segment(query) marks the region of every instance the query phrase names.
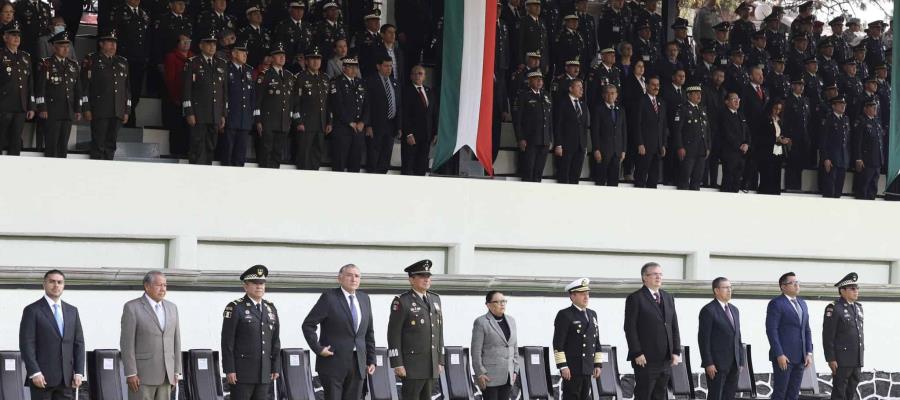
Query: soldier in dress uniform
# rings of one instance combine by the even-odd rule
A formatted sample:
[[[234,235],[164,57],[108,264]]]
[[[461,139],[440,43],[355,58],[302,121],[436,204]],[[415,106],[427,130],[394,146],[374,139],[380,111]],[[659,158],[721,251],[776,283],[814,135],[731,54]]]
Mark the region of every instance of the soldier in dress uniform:
[[[517,46],[519,54],[515,56],[516,62],[520,65],[525,64],[525,59],[528,53],[535,52],[541,55],[541,62],[540,67],[543,73],[547,73],[549,69],[549,36],[548,29],[544,22],[540,17],[541,11],[541,0],[526,0],[526,5],[527,15],[522,16],[519,20],[516,29],[518,37],[516,39]]]
[[[832,385],[831,400],[853,400],[856,396],[864,359],[864,318],[863,307],[857,300],[859,295],[858,276],[856,272],[851,272],[833,286],[838,288],[839,298],[826,306],[823,322],[823,347],[826,360],[832,373]]]
[[[865,80],[869,75],[868,71],[867,60],[867,51],[864,45],[860,44],[852,48],[853,54],[852,59],[856,61],[857,66],[856,70],[856,74],[857,78],[861,81]]]
[[[842,195],[845,174],[849,165],[849,148],[850,122],[848,116],[845,114],[847,103],[842,96],[836,96],[830,100],[832,112],[826,114],[824,118],[820,142],[820,159],[822,160],[820,174],[821,190],[823,197],[838,198]]]
[[[325,18],[317,24],[314,30],[313,43],[317,45],[323,52],[323,59],[330,59],[333,55],[334,42],[339,39],[349,40],[348,35],[342,23],[338,19],[339,11],[339,6],[334,2],[327,2],[323,7]]]
[[[845,59],[851,56],[849,44],[843,36],[843,32],[845,19],[843,15],[841,15],[829,21],[829,25],[832,31],[832,35],[825,38],[831,41],[831,42],[834,47],[834,51],[833,55],[837,62],[841,62]]]
[[[730,43],[734,46],[740,47],[745,52],[749,52],[751,44],[751,37],[756,31],[755,25],[750,19],[750,15],[753,10],[753,6],[746,1],[742,1],[735,10],[735,14],[739,15],[739,19],[733,22],[733,28],[730,37]]]
[[[883,39],[883,22],[879,19],[878,21],[869,22],[866,32],[868,36],[859,43],[866,48],[867,53],[866,58],[869,69],[874,69],[875,66],[886,63],[886,48]]]
[[[786,73],[793,79],[801,75],[804,68],[804,60],[811,56],[815,57],[815,54],[808,51],[808,38],[802,34],[798,33],[792,36],[792,47],[788,52],[786,58]]]
[[[589,66],[594,60],[598,50],[597,29],[597,25],[593,16],[587,12],[587,0],[576,0],[576,10],[575,14],[579,17],[578,29],[584,41],[584,47],[579,60],[582,65]]]
[[[562,72],[565,68],[567,62],[573,60],[578,60],[585,46],[585,42],[578,29],[579,17],[573,13],[564,17],[564,21],[565,27],[555,36],[554,45],[555,71]]]
[[[745,50],[746,58],[746,64],[749,66],[757,66],[761,68],[765,74],[771,73],[772,67],[771,57],[766,48],[767,44],[765,32],[763,31],[756,31],[751,34],[751,41],[752,43],[749,50]]]
[[[365,86],[359,76],[358,60],[351,57],[344,57],[342,61],[343,74],[334,78],[331,83],[329,105],[333,121],[333,131],[331,135],[331,158],[333,171],[360,172],[362,150],[365,144],[364,139],[364,129],[369,123],[369,110]]]
[[[825,38],[820,43],[818,47],[819,55],[818,54],[819,73],[825,83],[835,83],[839,72],[839,67],[838,62],[834,57],[834,45],[831,38]]]
[[[795,78],[791,83],[791,93],[785,100],[782,122],[782,135],[791,139],[791,147],[787,154],[787,163],[785,174],[785,189],[797,191],[801,190],[801,176],[804,169],[810,166],[810,135],[816,133],[810,129],[812,113],[808,98],[804,96],[804,80]]]
[[[314,46],[307,49],[305,56],[307,70],[297,75],[296,86],[298,92],[296,109],[298,124],[297,131],[294,135],[295,162],[298,169],[311,170],[318,170],[321,164],[322,157],[326,150],[325,136],[331,133],[331,114],[328,108],[328,99],[330,88],[330,83],[327,77],[321,70],[322,55],[318,48]]]
[[[636,22],[631,9],[624,6],[624,0],[610,0],[601,9],[601,16],[598,25],[598,46],[602,49],[616,46],[623,41],[632,41],[633,25]]]
[[[396,375],[403,380],[401,395],[404,400],[430,400],[435,380],[439,377],[444,365],[443,314],[440,297],[430,290],[432,261],[426,259],[411,265],[404,270],[408,274],[411,289],[395,297],[392,301],[387,333],[390,363]]]
[[[622,90],[622,75],[621,70],[615,62],[616,58],[616,54],[614,48],[605,48],[600,51],[600,63],[587,74],[585,96],[588,105],[594,104],[602,99],[602,88],[607,85],[614,85],[621,94]]]
[[[539,71],[533,71],[528,74],[529,84],[529,89],[520,93],[517,102],[519,110],[514,121],[516,137],[519,151],[519,167],[518,172],[523,182],[541,182],[547,154],[553,137],[553,118],[551,97],[543,88],[543,74]]]
[[[218,35],[222,34],[226,30],[234,31],[237,27],[233,16],[226,12],[227,0],[210,0],[212,4],[211,9],[205,10],[198,15],[196,23],[194,27],[194,38],[200,38],[211,33]]]
[[[148,29],[150,25],[150,15],[141,8],[141,0],[126,0],[125,4],[115,8],[110,17],[110,24],[116,31],[118,35],[118,54],[127,59],[129,68],[132,92],[130,115],[135,115],[135,111],[142,94],[143,82],[145,77],[149,54],[148,37]],[[128,121],[133,126],[135,118]]]
[[[750,84],[750,79],[748,71],[744,66],[744,53],[738,46],[730,51],[730,61],[725,70],[726,74],[725,87],[730,92],[741,93],[744,87]]]
[[[7,28],[3,35],[5,46],[0,52],[5,68],[0,69],[0,121],[0,152],[6,148],[7,155],[19,155],[22,147],[22,132],[25,120],[31,120],[34,115],[34,97],[32,91],[32,70],[30,54],[20,49],[19,45],[21,40],[19,22],[14,20]]]
[[[221,338],[222,365],[227,381],[231,386],[231,398],[235,400],[266,400],[271,383],[279,377],[281,368],[280,320],[275,305],[270,301],[264,299],[268,269],[262,265],[256,265],[245,271],[240,277],[246,295],[227,304],[224,311]]]
[[[656,43],[660,43],[660,34],[663,25],[662,16],[658,11],[659,0],[644,0],[640,2],[643,4],[643,8],[638,8],[634,11],[635,19],[638,23],[646,23],[650,25],[652,40]]]
[[[228,98],[227,66],[226,61],[215,56],[217,40],[214,34],[209,34],[202,38],[200,43],[201,55],[193,57],[186,62],[182,75],[183,88],[182,92],[183,108],[182,112],[190,129],[190,141],[189,160],[191,164],[200,164],[211,165],[213,160],[218,138],[224,131]]]
[[[660,57],[660,52],[658,44],[651,39],[652,32],[650,28],[650,24],[646,22],[641,22],[636,27],[637,38],[634,44],[634,56],[639,60],[643,60],[645,67],[645,76],[653,76],[657,74],[656,67]]]
[[[709,154],[711,148],[709,120],[705,110],[700,105],[702,90],[700,86],[691,86],[686,88],[688,101],[679,109],[675,118],[676,129],[674,129],[673,142],[679,160],[680,160],[677,185],[679,190],[699,190],[703,176],[705,161]]]
[[[254,127],[255,118],[259,115],[259,111],[256,107],[256,90],[252,68],[246,65],[248,50],[246,41],[238,41],[231,51],[231,61],[228,65],[227,72],[228,72],[227,83],[228,103],[224,135],[220,138],[217,148],[217,157],[223,166],[234,166],[243,167],[246,157],[248,137]]]
[[[150,60],[152,64],[159,66],[163,63],[165,55],[177,46],[177,42],[180,35],[184,35],[188,37],[192,37],[193,27],[192,23],[188,17],[184,14],[185,6],[185,0],[169,0],[169,11],[159,16],[156,16],[157,19],[153,30]]]
[[[238,31],[238,40],[243,40],[247,41],[248,51],[248,63],[251,67],[256,68],[268,53],[271,40],[270,34],[266,28],[261,25],[263,19],[262,12],[259,7],[254,6],[246,9],[246,15],[249,23]]]
[[[766,40],[767,42],[767,50],[772,57],[785,56],[787,51],[786,38],[785,34],[780,31],[780,20],[777,14],[773,13],[764,18]]]
[[[842,72],[838,76],[836,81],[840,95],[843,96],[847,103],[847,107],[850,112],[848,115],[852,122],[856,117],[853,112],[858,110],[863,91],[863,84],[856,75],[857,63],[851,59],[845,60],[842,66]]]
[[[724,68],[728,63],[732,47],[728,39],[728,37],[731,26],[729,22],[723,21],[713,27],[715,31],[715,38],[711,44],[716,52],[716,64]]]
[[[580,79],[580,62],[576,59],[568,61],[565,65],[565,72],[554,79],[551,85],[550,91],[553,99],[553,109],[557,111],[560,104],[564,101],[568,101],[570,82],[576,79]]]
[[[599,337],[599,323],[596,311],[587,308],[590,296],[589,278],[580,278],[566,285],[565,290],[568,294],[572,305],[559,311],[556,316],[554,323],[553,346],[554,359],[563,379],[562,386],[562,400],[588,400],[591,387],[591,378],[595,379],[599,378],[601,371],[602,355]]]
[[[873,72],[878,84],[877,92],[879,100],[882,119],[882,125],[886,133],[889,132],[890,126],[890,116],[892,89],[891,84],[888,80],[888,70],[886,66],[882,64],[875,67]]]
[[[791,79],[784,73],[785,67],[785,60],[779,57],[771,61],[772,66],[769,71],[765,76],[764,85],[769,92],[772,99],[783,99],[787,97],[791,91]],[[802,76],[800,79],[802,82]]]
[[[380,32],[380,14],[373,12],[366,15],[365,19],[366,29],[357,33],[354,39],[352,47],[355,49],[360,66],[360,70],[363,77],[367,77],[376,73],[376,51],[383,42]]]
[[[884,163],[883,157],[884,153],[883,144],[884,130],[878,117],[879,104],[876,98],[865,102],[863,106],[863,114],[856,121],[851,141],[851,156],[854,161],[854,169],[856,173],[854,180],[854,187],[855,197],[859,199],[874,200],[877,193],[877,186],[881,168]]]
[[[804,95],[809,99],[810,105],[813,109],[817,109],[822,102],[823,98],[823,88],[825,84],[818,75],[818,60],[814,57],[808,57],[804,62],[805,72],[801,75],[804,82]],[[830,110],[830,105],[828,107]]]
[[[296,121],[298,115],[294,107],[294,76],[284,68],[286,61],[285,48],[279,43],[274,46],[269,54],[272,58],[272,66],[260,74],[257,80],[257,108],[260,112],[255,124],[257,133],[256,150],[258,165],[263,168],[280,168],[286,147],[287,137],[292,125],[292,121]]]
[[[292,60],[299,54],[304,54],[310,46],[313,34],[312,33],[311,25],[304,20],[306,6],[304,1],[292,1],[288,6],[289,18],[283,20],[278,23],[274,29],[273,39],[277,42],[283,43],[285,47],[287,59]]]
[[[66,158],[71,128],[73,121],[79,121],[81,117],[81,90],[78,64],[68,58],[70,41],[67,31],[62,31],[52,37],[49,41],[53,44],[54,54],[40,61],[38,68],[38,73],[35,78],[35,102],[39,118],[41,118],[45,136],[45,157]]]
[[[709,81],[710,78],[714,71],[721,70],[724,74],[724,68],[718,66],[715,62],[716,55],[714,47],[709,42],[710,46],[704,46],[701,50],[701,59],[692,77],[693,81],[703,84]]]
[[[114,30],[101,33],[98,37],[100,51],[88,54],[82,64],[82,111],[85,119],[91,122],[91,134],[92,138],[90,154],[91,159],[112,160],[115,153],[117,136],[122,124],[129,120],[131,101],[131,91],[128,66],[125,58],[117,55],[117,37]]]
[[[671,25],[674,35],[674,40],[678,45],[679,51],[678,56],[678,60],[686,70],[687,73],[690,79],[694,79],[697,67],[697,62],[695,49],[693,44],[687,33],[688,21],[685,19],[680,17],[675,19],[674,23]]]
[[[19,24],[21,39],[21,49],[30,54],[36,54],[40,45],[40,37],[50,33],[51,9],[49,4],[43,1],[27,0],[14,1],[14,15]]]

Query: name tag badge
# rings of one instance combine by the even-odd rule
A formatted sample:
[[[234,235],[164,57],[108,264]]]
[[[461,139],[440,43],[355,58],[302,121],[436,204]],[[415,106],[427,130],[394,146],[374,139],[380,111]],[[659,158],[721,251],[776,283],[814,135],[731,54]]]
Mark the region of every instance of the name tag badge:
[[[620,27],[618,26],[613,26],[612,31],[615,33],[619,33],[620,31]]]

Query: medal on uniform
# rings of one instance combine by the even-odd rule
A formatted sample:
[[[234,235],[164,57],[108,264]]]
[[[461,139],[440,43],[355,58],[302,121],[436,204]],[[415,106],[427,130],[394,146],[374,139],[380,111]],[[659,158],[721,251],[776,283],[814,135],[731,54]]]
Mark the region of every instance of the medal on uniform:
[[[11,67],[7,67],[6,70],[8,73],[12,71],[12,68]]]
[[[416,321],[414,320],[412,320],[411,323],[411,325],[416,325]]]
[[[250,311],[249,310],[245,310],[245,314],[248,315],[250,314]]]
[[[276,90],[275,93],[276,95],[280,95],[281,94],[280,90]]]
[[[420,320],[420,323],[422,324],[426,323],[425,322],[424,318]]]

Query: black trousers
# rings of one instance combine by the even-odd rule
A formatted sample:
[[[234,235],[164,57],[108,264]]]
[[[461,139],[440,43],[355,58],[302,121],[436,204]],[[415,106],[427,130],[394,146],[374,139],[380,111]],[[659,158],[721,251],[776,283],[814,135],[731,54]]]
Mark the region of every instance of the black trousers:
[[[585,150],[582,146],[578,148],[570,149],[563,149],[563,155],[560,157],[555,157],[556,164],[556,179],[558,183],[571,184],[578,184],[580,179],[583,164],[585,156]]]
[[[121,119],[113,117],[111,118],[93,118],[91,122],[91,133],[92,139],[90,151],[90,158],[95,159],[112,160],[115,154],[117,137],[122,124]]]
[[[757,193],[762,194],[781,195],[781,189],[782,167],[783,156],[768,155],[767,157],[759,157],[757,164],[760,180]]]
[[[44,153],[45,157],[67,158],[68,143],[72,125],[72,121],[67,119],[63,120],[59,119],[48,119],[43,122],[45,134],[45,144]]]
[[[47,387],[43,389],[35,387],[34,385],[29,383],[29,385],[31,400],[70,400],[74,398],[74,389],[63,384],[52,387]]]
[[[815,163],[811,163],[810,150],[811,147],[808,141],[804,139],[792,138],[793,141],[789,151],[785,158],[784,186],[786,190],[798,191],[802,189],[802,173],[804,169],[811,167]]]
[[[231,386],[231,400],[268,400],[269,389],[271,388],[272,384],[244,384],[238,383]]]
[[[678,181],[677,186],[679,190],[692,190],[699,191],[705,169],[705,156],[701,155],[689,155],[680,161],[680,166],[678,176]]]
[[[757,190],[759,183],[759,178],[758,167],[755,155],[752,154],[753,150],[748,151],[748,157],[745,163],[742,186],[743,189],[750,190]]]
[[[589,399],[591,388],[591,383],[592,375],[580,375],[572,374],[570,381],[562,380],[562,400],[585,400]]]
[[[362,397],[364,379],[360,377],[355,360],[350,367],[349,365],[342,373],[333,375],[320,372],[319,374],[320,382],[323,388],[324,394],[324,400],[360,400]]]
[[[393,120],[389,120],[387,127],[377,130],[373,130],[373,137],[366,136],[366,173],[372,173],[385,174],[389,170],[393,147],[397,129],[397,119],[396,116]]]
[[[321,165],[323,155],[326,151],[325,136],[323,130],[311,130],[308,128],[302,132],[293,132],[293,143],[296,169],[309,170],[318,170]]]
[[[262,136],[257,136],[256,141],[256,154],[258,166],[262,168],[272,168],[276,169],[280,168],[282,161],[287,134],[287,132],[270,130],[263,126]]]
[[[717,372],[714,379],[708,379],[707,384],[708,391],[707,400],[734,400],[737,385],[739,368],[734,362],[729,366],[716,366]]]
[[[718,179],[719,171],[719,164],[721,160],[720,154],[718,151],[710,152],[710,155],[707,159],[705,165],[704,186],[709,187],[719,187]]]
[[[434,379],[403,379],[401,390],[401,400],[431,400],[431,397],[434,383]]]
[[[482,392],[482,400],[509,400],[510,396],[511,386],[508,381],[506,384],[498,386],[490,387],[486,387]]]
[[[141,59],[133,58],[128,58],[129,77],[131,90],[131,107],[129,115],[130,117],[127,126],[134,127],[136,123],[137,117],[136,109],[143,93],[143,86],[148,62],[146,58]]]
[[[211,165],[213,160],[219,135],[218,124],[212,123],[201,123],[197,122],[190,130],[190,134],[191,140],[189,156],[189,163],[194,164]]]
[[[0,154],[3,150],[7,150],[7,155],[20,155],[22,147],[22,134],[26,113],[0,113]]]
[[[823,196],[827,198],[838,198],[842,195],[845,176],[846,172],[846,168],[839,168],[833,166],[830,172],[825,172],[824,166],[820,168],[820,183],[821,187],[820,190]]]
[[[216,149],[216,157],[223,166],[234,166],[243,167],[246,160],[247,143],[250,132],[247,130],[233,129],[226,128],[223,134],[217,144]]]
[[[182,158],[188,154],[190,143],[190,137],[189,128],[182,114],[182,109],[180,104],[174,104],[168,99],[161,99],[161,108],[163,123],[165,127],[169,130],[169,154],[176,157]]]
[[[857,367],[838,367],[835,374],[833,375],[831,399],[834,400],[852,400],[856,397],[857,389],[860,379],[861,368]]]
[[[874,200],[877,194],[877,187],[881,166],[873,167],[866,166],[862,171],[855,173],[854,180],[854,194],[857,199]]]
[[[745,158],[742,154],[735,152],[735,153],[722,157],[723,163],[723,171],[721,191],[736,193],[740,190],[745,162]]]
[[[495,76],[493,88],[493,104],[492,127],[492,160],[495,162],[500,149],[503,113],[506,111],[507,76],[508,76],[507,70],[503,69],[495,71]]]
[[[417,140],[416,145],[408,145],[405,138],[401,138],[401,173],[404,175],[414,175],[423,176],[428,172],[429,153],[431,143],[424,137],[421,142]]]
[[[596,162],[592,153],[589,157],[593,164],[592,171],[592,176],[596,185],[614,186],[618,186],[619,178],[619,173],[621,164],[619,154],[615,153],[603,154],[603,158],[600,162]]]
[[[528,144],[524,151],[519,150],[519,174],[522,181],[529,182],[540,182],[542,178],[548,152],[548,145],[538,145]]]
[[[333,171],[348,172],[359,172],[361,167],[362,150],[364,146],[364,133],[356,133],[351,127],[336,127],[330,136],[331,144],[331,159]]]
[[[667,388],[671,373],[671,366],[670,361],[664,361],[660,362],[647,362],[644,367],[640,367],[633,363],[635,381],[634,396],[634,400],[665,400],[667,397]]]
[[[658,152],[648,152],[642,156],[635,154],[634,186],[636,187],[657,188],[660,172],[661,157]]]

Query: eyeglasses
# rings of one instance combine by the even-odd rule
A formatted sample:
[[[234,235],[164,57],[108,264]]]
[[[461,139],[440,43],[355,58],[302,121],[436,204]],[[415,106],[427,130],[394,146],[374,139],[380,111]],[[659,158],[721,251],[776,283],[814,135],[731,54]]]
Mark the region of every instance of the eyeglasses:
[[[798,286],[800,285],[800,281],[798,280],[794,280],[796,281],[791,281],[783,283],[783,285],[788,286]]]
[[[508,301],[506,300],[500,300],[496,301],[492,301],[489,303],[493,304],[502,305],[506,305]]]

